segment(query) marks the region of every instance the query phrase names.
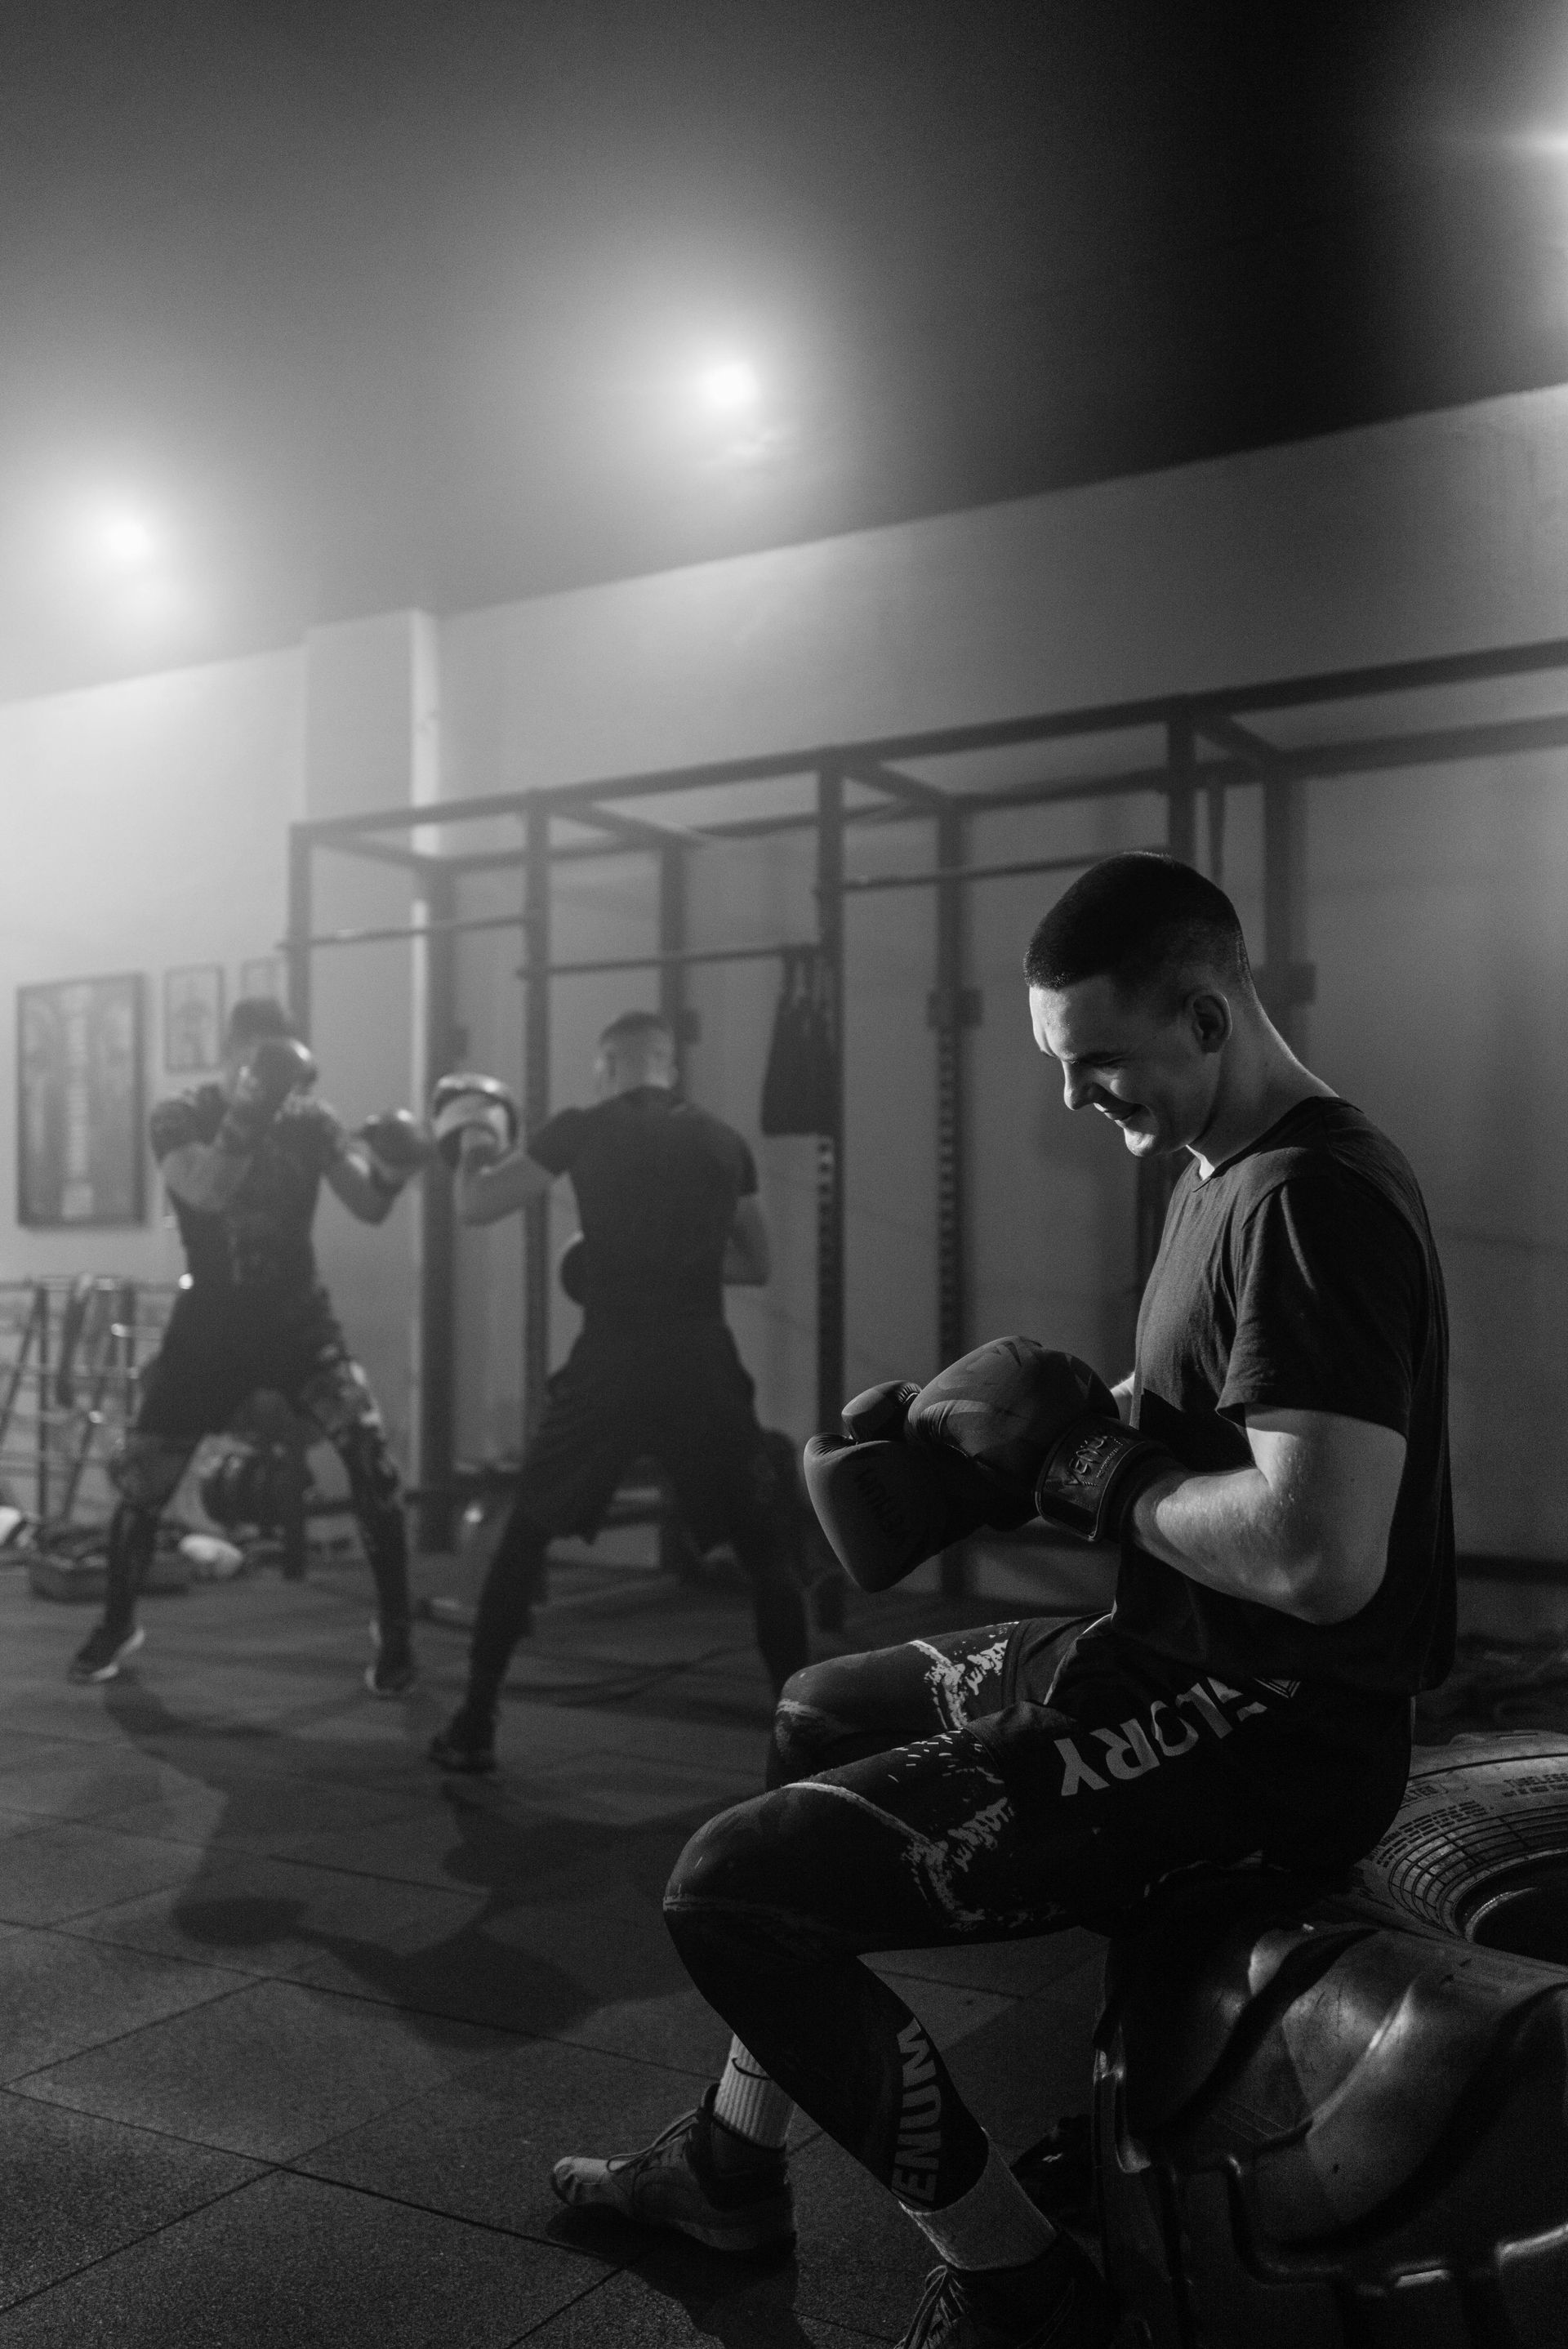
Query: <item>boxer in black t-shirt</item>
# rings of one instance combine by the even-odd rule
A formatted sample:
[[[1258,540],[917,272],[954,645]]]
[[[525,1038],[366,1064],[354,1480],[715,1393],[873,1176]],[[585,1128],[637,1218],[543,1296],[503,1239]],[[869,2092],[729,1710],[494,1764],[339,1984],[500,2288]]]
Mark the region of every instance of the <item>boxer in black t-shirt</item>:
[[[908,2349],[1055,2349],[1109,2339],[1111,2314],[1089,2263],[1035,2209],[967,2107],[922,2023],[861,1954],[1105,1924],[1171,1870],[1259,1853],[1296,1867],[1336,1868],[1372,1846],[1398,1809],[1408,1765],[1410,1697],[1447,1672],[1455,1623],[1446,1423],[1447,1334],[1441,1277],[1416,1180],[1396,1148],[1296,1059],[1260,1007],[1231,902],[1200,874],[1165,856],[1132,855],[1092,867],[1038,926],[1025,961],[1036,1041],[1063,1066],[1067,1105],[1107,1115],[1134,1155],[1188,1154],[1140,1310],[1134,1371],[1112,1392],[1069,1359],[1012,1339],[978,1350],[923,1390],[877,1389],[845,1415],[878,1439],[826,1449],[821,1495],[844,1503],[836,1537],[852,1571],[856,1538],[878,1547],[872,1587],[921,1555],[920,1495],[932,1494],[929,1549],[954,1521],[1016,1523],[1033,1500],[1049,1520],[1121,1537],[1113,1603],[1095,1622],[1037,1619],[819,1663],[789,1682],[777,1713],[770,1794],[718,1816],[687,1846],[665,1897],[669,1927],[694,1981],[737,2033],[723,2077],[696,2109],[638,2155],[561,2161],[552,2182],[565,2201],[676,2227],[715,2246],[748,2251],[789,2239],[793,2219],[783,2147],[794,2101],[892,2189],[939,2253]],[[1061,1417],[1042,1411],[1047,1388],[1072,1398]]]
[[[552,1535],[594,1536],[627,1464],[650,1454],[666,1471],[684,1519],[701,1547],[727,1539],[751,1582],[758,1645],[776,1691],[809,1657],[803,1595],[791,1569],[786,1494],[753,1410],[753,1387],[722,1314],[724,1284],[761,1285],[769,1276],[769,1250],[750,1149],[729,1126],[683,1101],[676,1088],[673,1031],[655,1013],[624,1014],[599,1039],[596,1106],[563,1110],[510,1154],[483,1093],[475,1093],[470,1125],[459,1092],[437,1120],[459,1143],[458,1211],[467,1224],[485,1224],[519,1210],[562,1174],[572,1181],[582,1228],[583,1330],[565,1365],[551,1379],[545,1413],[521,1464],[515,1499],[480,1594],[464,1703],[428,1749],[441,1767],[468,1772],[493,1768],[496,1701],[514,1646],[530,1624],[530,1602]]]

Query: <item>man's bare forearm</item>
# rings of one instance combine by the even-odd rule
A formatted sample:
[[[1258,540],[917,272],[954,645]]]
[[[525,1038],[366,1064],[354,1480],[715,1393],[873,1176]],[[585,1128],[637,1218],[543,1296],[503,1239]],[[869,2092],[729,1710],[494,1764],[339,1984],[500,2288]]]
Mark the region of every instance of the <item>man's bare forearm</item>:
[[[1130,1527],[1137,1546],[1201,1585],[1312,1623],[1343,1620],[1364,1606],[1381,1574],[1373,1572],[1374,1561],[1350,1556],[1329,1527],[1315,1523],[1254,1464],[1231,1471],[1194,1474],[1177,1469],[1144,1490],[1134,1505]]]
[[[480,1152],[466,1151],[459,1162],[454,1193],[459,1220],[467,1226],[483,1226],[522,1209],[532,1199],[547,1195],[553,1178],[549,1172],[521,1149],[503,1156],[488,1155]]]

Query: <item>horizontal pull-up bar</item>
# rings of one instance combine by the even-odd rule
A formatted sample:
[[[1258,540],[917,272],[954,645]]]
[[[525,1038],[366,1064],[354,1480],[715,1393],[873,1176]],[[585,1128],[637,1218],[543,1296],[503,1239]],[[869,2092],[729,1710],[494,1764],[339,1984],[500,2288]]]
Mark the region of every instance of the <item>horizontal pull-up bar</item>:
[[[838,885],[847,894],[922,887],[1081,869],[1096,862],[1106,852],[1095,850],[1071,855],[977,865],[957,865],[902,874],[846,878]]]
[[[739,947],[683,950],[629,957],[552,963],[540,975],[525,965],[514,974],[521,979],[536,976],[559,977],[708,964],[780,958],[788,955],[817,952],[815,942],[784,942],[771,945]]]
[[[277,942],[280,949],[286,951],[296,947],[346,947],[375,942],[397,942],[468,932],[521,926],[525,917],[520,910],[491,916],[435,919],[427,923],[340,930],[313,935],[301,939],[286,937]]]
[[[629,957],[554,963],[545,966],[543,975],[551,977],[781,957],[785,954],[815,951],[812,942],[784,942],[761,946],[683,950]],[[337,931],[278,941],[281,949],[344,947],[377,942],[412,941],[456,933],[525,926],[525,916],[521,910],[503,915],[465,919],[444,919],[424,924]],[[535,975],[525,969],[519,976]]]

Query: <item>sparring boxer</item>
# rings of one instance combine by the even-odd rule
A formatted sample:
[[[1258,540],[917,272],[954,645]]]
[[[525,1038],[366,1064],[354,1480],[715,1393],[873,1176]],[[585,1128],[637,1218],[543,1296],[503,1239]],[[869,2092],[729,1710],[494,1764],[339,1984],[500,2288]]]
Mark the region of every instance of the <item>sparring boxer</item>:
[[[78,1682],[108,1682],[145,1637],[135,1619],[135,1599],[156,1543],[159,1519],[202,1436],[224,1429],[247,1395],[273,1388],[339,1453],[375,1586],[377,1611],[366,1684],[378,1697],[400,1694],[414,1680],[405,1523],[397,1468],[365,1373],[350,1355],[316,1268],[310,1233],[322,1179],[359,1221],[379,1225],[430,1151],[407,1111],[384,1112],[352,1140],[327,1104],[309,1097],[316,1065],[278,1002],[249,997],[235,1003],[228,1026],[223,1079],[156,1105],[150,1135],[178,1221],[188,1265],[159,1352],[146,1370],[134,1425],[109,1465],[119,1498],[109,1530],[105,1616],[74,1659],[69,1676]]]
[[[790,1507],[753,1410],[753,1389],[723,1315],[723,1285],[763,1285],[771,1268],[752,1154],[739,1134],[680,1097],[671,1027],[655,1013],[627,1012],[603,1031],[595,1065],[597,1104],[558,1112],[519,1150],[515,1108],[495,1081],[446,1077],[431,1105],[438,1148],[458,1154],[457,1212],[468,1225],[486,1224],[520,1210],[564,1174],[573,1184],[582,1228],[581,1254],[570,1277],[581,1282],[584,1326],[566,1364],[551,1379],[545,1413],[521,1466],[516,1495],[480,1597],[464,1703],[429,1746],[430,1758],[450,1771],[492,1770],[497,1700],[515,1643],[526,1632],[549,1539],[571,1532],[592,1539],[629,1461],[651,1454],[668,1474],[683,1518],[701,1547],[727,1539],[751,1584],[758,1643],[776,1693],[810,1655],[803,1596],[791,1568]]]
[[[1109,2339],[1113,2313],[1092,2265],[1034,2206],[963,2099],[926,2027],[862,1955],[1107,1925],[1171,1870],[1251,1857],[1334,1871],[1372,1846],[1398,1809],[1408,1764],[1411,1695],[1444,1677],[1454,1640],[1453,1552],[1446,1431],[1446,1319],[1441,1276],[1416,1179],[1393,1144],[1295,1058],[1258,1002],[1235,910],[1218,887],[1169,857],[1134,854],[1092,867],[1039,923],[1025,960],[1036,1042],[1061,1065],[1067,1107],[1106,1115],[1133,1154],[1185,1157],[1139,1318],[1134,1371],[1113,1392],[1087,1365],[1027,1338],[994,1340],[917,1391],[910,1381],[855,1399],[840,1439],[812,1439],[807,1474],[826,1528],[850,1570],[875,1588],[977,1526],[1030,1516],[1116,1553],[1113,1602],[1097,1621],[1038,1618],[820,1663],[791,1681],[777,1711],[770,1792],[717,1818],[687,1846],[666,1893],[668,1924],[692,1978],[737,2033],[722,2079],[643,2153],[560,2162],[552,2181],[563,2200],[675,2227],[722,2249],[784,2243],[793,2224],[784,2145],[794,2102],[889,2187],[939,2255],[904,2349],[1057,2349]]]

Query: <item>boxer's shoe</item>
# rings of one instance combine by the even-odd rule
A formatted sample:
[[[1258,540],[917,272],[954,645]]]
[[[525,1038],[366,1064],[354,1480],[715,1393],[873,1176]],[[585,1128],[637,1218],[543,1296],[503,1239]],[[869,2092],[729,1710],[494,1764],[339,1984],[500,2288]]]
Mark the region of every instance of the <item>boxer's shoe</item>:
[[[925,2292],[899,2349],[1108,2349],[1115,2322],[1112,2302],[1092,2261],[1066,2237],[1059,2234],[1038,2259],[1023,2267],[975,2271],[941,2265],[928,2276]]]
[[[370,1631],[377,1654],[365,1672],[365,1684],[373,1695],[387,1698],[401,1695],[412,1685],[417,1674],[407,1622],[371,1623]]]
[[[465,1704],[431,1740],[427,1750],[428,1758],[443,1769],[455,1773],[485,1774],[496,1768],[493,1714],[472,1711]]]
[[[102,1623],[91,1634],[74,1657],[68,1670],[68,1678],[75,1682],[106,1682],[118,1676],[122,1661],[142,1645],[146,1632],[139,1624],[123,1630]]]
[[[756,2162],[730,2173],[716,2168],[712,2140],[715,2086],[709,2085],[696,2108],[676,2120],[643,2151],[605,2159],[572,2156],[555,2164],[551,2181],[556,2196],[573,2208],[603,2209],[640,2223],[672,2228],[715,2250],[740,2254],[783,2249],[795,2239],[793,2202],[784,2152],[758,2147]]]

